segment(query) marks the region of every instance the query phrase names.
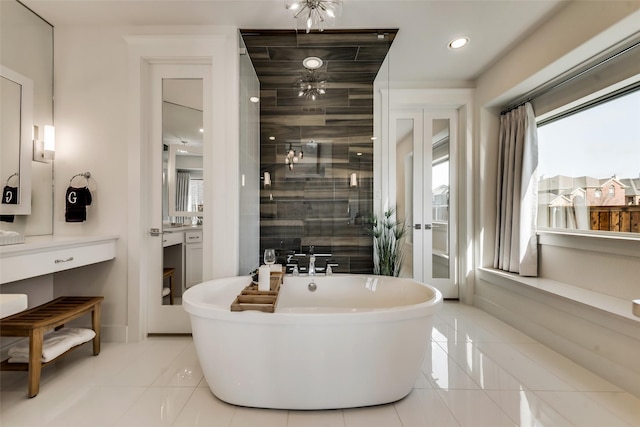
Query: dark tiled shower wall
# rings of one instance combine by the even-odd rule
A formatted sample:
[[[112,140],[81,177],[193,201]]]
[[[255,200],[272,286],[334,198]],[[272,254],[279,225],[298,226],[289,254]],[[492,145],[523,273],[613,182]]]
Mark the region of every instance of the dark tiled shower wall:
[[[325,175],[338,175],[338,177],[322,177],[282,178],[283,173],[287,175],[284,165],[271,165],[272,186],[261,189],[260,224],[261,253],[266,248],[275,248],[278,256],[278,262],[285,264],[287,255],[297,254],[292,259],[297,260],[302,268],[308,267],[309,246],[313,245],[317,260],[316,265],[323,269],[328,261],[339,266],[332,269],[338,273],[371,273],[373,269],[372,248],[369,220],[373,208],[371,171],[367,171],[355,169],[335,168],[330,165],[325,169]],[[348,178],[352,170],[358,174],[358,187],[351,187]]]
[[[290,84],[280,87],[266,78],[261,80],[260,153],[261,173],[270,172],[272,186],[261,185],[260,216],[260,250],[275,248],[279,257],[278,261],[284,263],[288,254],[309,254],[309,246],[314,245],[316,254],[331,254],[331,257],[317,256],[317,266],[324,268],[327,259],[338,265],[333,271],[340,273],[371,273],[373,269],[373,255],[372,238],[367,228],[373,209],[373,82],[333,84],[324,95],[313,101],[300,97]],[[284,160],[290,144],[297,154],[302,150],[305,156],[290,171]],[[299,266],[308,267],[308,256],[298,256]],[[352,173],[357,173],[357,186],[351,186],[349,180]]]

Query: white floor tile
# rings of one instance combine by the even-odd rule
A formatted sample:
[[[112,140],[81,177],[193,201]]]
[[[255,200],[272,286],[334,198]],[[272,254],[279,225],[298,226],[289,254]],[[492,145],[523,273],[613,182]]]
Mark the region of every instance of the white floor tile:
[[[66,408],[66,410],[50,422],[46,427],[56,427],[81,426],[90,425],[94,427],[115,425],[116,421],[139,399],[146,389],[142,387],[106,387],[98,386],[91,389],[71,407]]]
[[[169,366],[151,386],[196,387],[203,379],[203,375],[193,341],[174,359]]]
[[[573,424],[580,427],[629,427],[631,426],[605,407],[588,397],[585,393],[579,392],[540,391],[535,393],[546,403],[558,411]]]
[[[449,343],[440,342],[436,344],[443,348],[447,353],[473,380],[481,388],[487,390],[520,390],[525,388],[524,384],[508,372],[477,348],[473,343],[466,341],[467,342]]]
[[[345,427],[345,422],[342,410],[328,410],[324,411],[289,411],[287,427]]]
[[[557,427],[572,426],[570,422],[552,407],[543,401],[532,391],[510,391],[487,391],[487,393],[494,402],[515,422],[520,426],[534,427]]]
[[[640,426],[640,399],[626,392],[588,392],[584,394],[597,403],[615,414],[629,424],[633,426]]]
[[[214,396],[208,388],[197,387],[172,425],[174,427],[199,427],[203,426],[210,427],[229,427],[235,411],[235,406],[226,403],[221,401]]]
[[[477,345],[481,352],[491,358],[496,363],[515,377],[524,384],[527,389],[535,390],[544,390],[575,391],[575,389],[559,378],[548,371],[547,367],[539,365],[515,349],[509,344],[480,342]]]
[[[347,427],[402,427],[402,424],[393,404],[388,404],[388,405],[360,408],[343,409],[345,425]]]
[[[479,387],[468,374],[467,375],[443,349],[438,343],[432,343],[430,356],[426,357],[422,367],[423,373],[432,384],[434,388],[443,389],[478,389]]]
[[[441,396],[445,403],[462,427],[516,427],[517,425],[483,390],[440,390],[436,392]]]
[[[253,427],[257,426],[264,427],[286,427],[288,415],[288,411],[284,410],[259,409],[255,408],[237,407],[231,420],[230,427]]]
[[[140,398],[112,425],[120,427],[150,427],[171,426],[174,421],[182,410],[195,388],[177,387],[153,387],[147,388]]]
[[[454,416],[438,395],[435,390],[420,390],[416,389],[406,397],[400,401],[395,403],[395,407],[403,426],[420,427],[429,427],[433,426],[444,427],[460,427]]]

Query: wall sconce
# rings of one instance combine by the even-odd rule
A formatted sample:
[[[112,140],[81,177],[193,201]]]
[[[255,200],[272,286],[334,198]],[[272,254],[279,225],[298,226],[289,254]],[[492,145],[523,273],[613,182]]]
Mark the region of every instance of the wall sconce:
[[[266,171],[263,173],[264,187],[271,186],[271,180],[270,173]]]
[[[43,139],[39,139],[39,130],[38,126],[34,125],[33,130],[33,161],[36,161],[45,163],[55,158],[55,128],[50,125],[45,125]]]
[[[357,178],[357,174],[354,172],[350,174],[350,180],[349,178],[350,186],[351,187],[357,187],[358,185]]]

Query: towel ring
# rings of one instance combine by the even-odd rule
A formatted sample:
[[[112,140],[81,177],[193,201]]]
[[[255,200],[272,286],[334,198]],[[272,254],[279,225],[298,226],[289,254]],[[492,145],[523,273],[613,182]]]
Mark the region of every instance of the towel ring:
[[[91,179],[92,176],[90,172],[82,172],[84,173],[79,173],[75,175],[70,179],[69,183],[72,187],[73,185],[73,180],[80,177],[85,178],[86,182],[86,186],[90,191],[94,191],[97,189],[97,185],[95,185],[95,179]],[[91,182],[93,182],[94,184],[93,188],[89,187]]]
[[[15,172],[17,173],[14,173],[7,178],[5,185],[9,186],[10,185],[10,181],[13,177],[17,177],[18,179],[19,180],[19,173]],[[15,186],[16,187],[18,187],[17,183]],[[18,184],[19,182],[18,180]]]

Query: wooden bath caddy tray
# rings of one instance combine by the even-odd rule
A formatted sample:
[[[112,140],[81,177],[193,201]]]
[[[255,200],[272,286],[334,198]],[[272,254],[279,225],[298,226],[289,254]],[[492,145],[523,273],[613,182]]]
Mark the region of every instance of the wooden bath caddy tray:
[[[274,312],[283,278],[283,272],[271,272],[270,281],[270,291],[258,291],[258,284],[251,284],[245,287],[230,306],[231,311],[239,311],[254,310],[272,313]]]

